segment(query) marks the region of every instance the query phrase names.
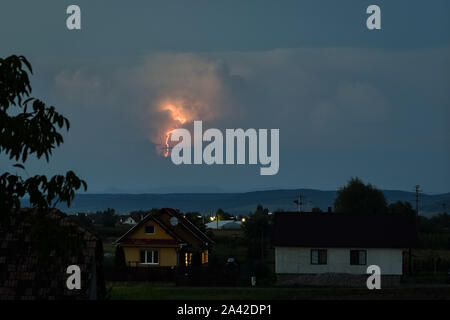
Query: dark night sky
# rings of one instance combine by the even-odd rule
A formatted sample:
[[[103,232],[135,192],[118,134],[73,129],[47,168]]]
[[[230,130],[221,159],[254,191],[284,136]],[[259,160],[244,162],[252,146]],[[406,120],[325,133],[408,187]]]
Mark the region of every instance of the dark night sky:
[[[450,34],[450,1],[358,1],[274,1],[226,0],[208,1],[76,1],[82,11],[82,31],[68,31],[65,25],[66,9],[73,1],[18,1],[2,0],[0,4],[0,56],[24,54],[35,68],[32,79],[33,95],[53,105],[70,119],[72,128],[50,162],[34,161],[27,163],[27,172],[53,174],[72,169],[88,182],[90,192],[219,191],[236,191],[275,188],[305,187],[332,190],[344,184],[354,175],[381,188],[411,190],[416,183],[427,193],[450,192]],[[157,100],[173,95],[203,106],[196,116],[209,128],[280,128],[280,172],[274,176],[259,176],[259,165],[231,166],[177,166],[156,153],[155,137],[169,116],[157,109]],[[382,31],[368,31],[365,26],[365,10],[369,4],[378,4],[382,11]],[[9,169],[10,162],[2,158],[0,165]]]

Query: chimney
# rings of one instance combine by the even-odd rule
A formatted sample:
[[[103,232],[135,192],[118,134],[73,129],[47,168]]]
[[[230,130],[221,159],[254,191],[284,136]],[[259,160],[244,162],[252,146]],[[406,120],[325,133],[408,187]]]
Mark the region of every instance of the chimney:
[[[328,207],[328,213],[331,213],[332,211],[332,207]]]

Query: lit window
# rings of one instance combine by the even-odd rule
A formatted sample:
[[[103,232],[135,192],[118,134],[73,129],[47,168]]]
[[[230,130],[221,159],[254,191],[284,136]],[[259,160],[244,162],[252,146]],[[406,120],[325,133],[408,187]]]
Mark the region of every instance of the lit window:
[[[208,250],[204,250],[206,251],[202,251],[202,264],[204,264],[208,263]]]
[[[141,250],[140,253],[140,263],[143,264],[158,264],[159,262],[159,256],[158,251],[154,250]]]
[[[192,253],[185,253],[185,264],[186,266],[190,266],[191,265],[192,257]]]

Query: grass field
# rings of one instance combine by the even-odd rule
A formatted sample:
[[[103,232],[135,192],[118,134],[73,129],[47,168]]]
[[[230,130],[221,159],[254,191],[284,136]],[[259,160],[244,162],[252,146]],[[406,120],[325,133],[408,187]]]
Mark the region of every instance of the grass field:
[[[280,288],[274,287],[266,288],[234,287],[220,288],[222,287],[187,287],[165,286],[154,286],[143,283],[137,284],[109,284],[111,291],[111,299],[116,300],[271,300],[326,299],[349,299],[353,300],[368,299],[382,300],[387,299],[450,299],[450,286],[439,286],[391,288],[387,289],[375,290],[375,291],[362,288]]]

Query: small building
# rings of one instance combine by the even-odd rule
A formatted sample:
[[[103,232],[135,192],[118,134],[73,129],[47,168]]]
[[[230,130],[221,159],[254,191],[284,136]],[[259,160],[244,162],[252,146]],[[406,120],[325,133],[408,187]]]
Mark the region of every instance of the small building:
[[[236,230],[240,229],[242,225],[241,221],[229,220],[221,220],[217,221],[213,221],[205,224],[206,229],[220,230],[223,229],[232,230]]]
[[[125,216],[121,216],[119,221],[120,221],[121,224],[126,225],[136,225],[137,223],[133,218],[131,215],[123,215]]]
[[[0,300],[50,300],[93,299],[103,298],[106,292],[103,274],[103,247],[102,242],[89,232],[79,226],[68,216],[56,209],[51,209],[40,211],[36,209],[21,209],[13,211],[9,215],[1,214],[0,233]],[[67,273],[68,267],[73,265],[78,266],[80,271],[80,289],[68,288],[67,281],[70,274]]]
[[[319,285],[360,286],[365,285],[367,277],[367,266],[376,265],[380,267],[381,273],[382,285],[386,286],[398,284],[405,268],[404,249],[414,247],[417,243],[417,231],[415,221],[412,217],[381,215],[365,216],[347,215],[335,213],[275,213],[272,243],[275,249],[275,269],[278,285],[302,284],[307,285]]]
[[[124,249],[125,261],[128,266],[147,267],[171,267],[184,266],[188,267],[192,264],[194,255],[198,255],[202,264],[208,263],[209,255],[210,250],[214,242],[178,211],[168,208],[153,211],[148,214],[137,224],[115,242]]]

